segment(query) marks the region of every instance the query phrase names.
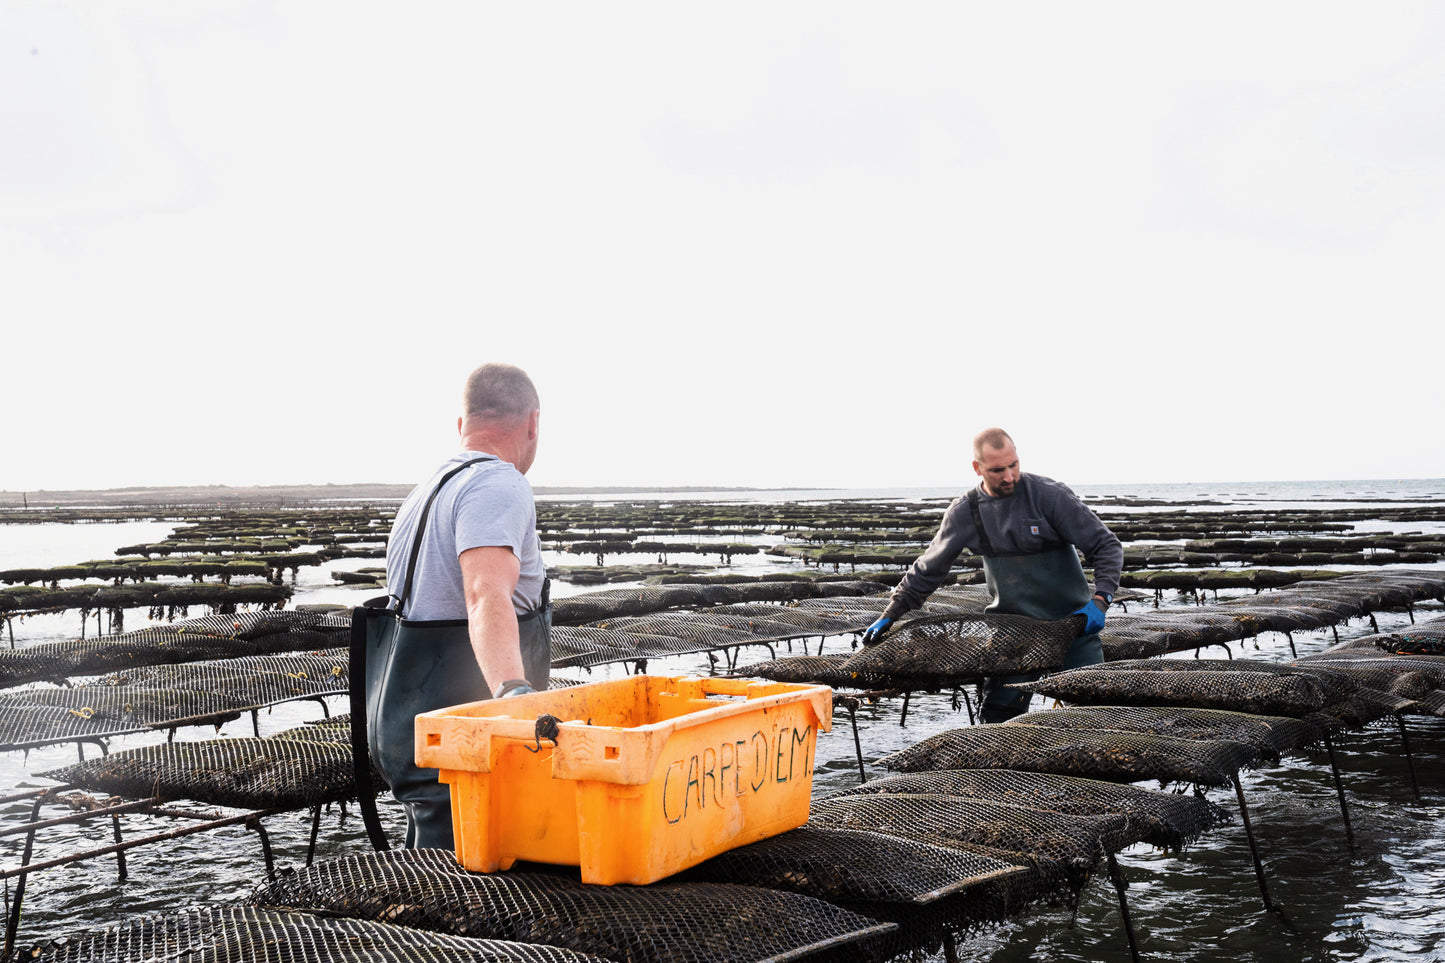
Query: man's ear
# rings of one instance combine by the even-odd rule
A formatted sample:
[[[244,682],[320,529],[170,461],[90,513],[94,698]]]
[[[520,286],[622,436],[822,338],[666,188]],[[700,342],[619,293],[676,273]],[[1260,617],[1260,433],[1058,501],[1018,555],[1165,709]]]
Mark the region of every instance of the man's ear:
[[[540,413],[539,409],[535,409],[530,412],[528,423],[528,440],[534,440],[538,437]]]
[[[460,437],[464,421],[464,416],[458,416],[457,421],[457,430]]]

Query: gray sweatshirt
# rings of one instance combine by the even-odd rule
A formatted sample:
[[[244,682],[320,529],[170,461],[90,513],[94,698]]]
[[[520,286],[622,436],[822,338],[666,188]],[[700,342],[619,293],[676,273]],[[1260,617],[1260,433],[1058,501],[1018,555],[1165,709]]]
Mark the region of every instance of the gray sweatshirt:
[[[1123,563],[1123,549],[1118,539],[1068,486],[1041,475],[1022,473],[1012,496],[994,497],[979,487],[979,511],[994,552],[1000,555],[1034,555],[1065,542],[1083,552],[1085,565],[1094,567],[1094,592],[1116,594]],[[980,555],[980,542],[966,496],[956,499],[946,511],[939,528],[925,553],[916,560],[895,590],[883,614],[893,619],[920,607],[945,580],[955,559],[965,549]]]

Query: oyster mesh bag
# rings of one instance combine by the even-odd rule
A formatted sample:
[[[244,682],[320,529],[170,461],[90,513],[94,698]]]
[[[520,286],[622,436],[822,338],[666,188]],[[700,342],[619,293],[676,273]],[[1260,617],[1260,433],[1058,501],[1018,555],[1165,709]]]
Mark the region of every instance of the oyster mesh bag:
[[[829,797],[813,805],[808,824],[880,832],[945,845],[962,844],[1054,862],[1081,878],[1110,854],[1137,841],[1128,819],[1120,813],[1089,815],[1065,814],[1009,803],[931,793],[904,794],[900,793]]]
[[[588,592],[554,601],[553,619],[556,625],[579,625],[600,620],[619,617],[647,615],[666,608],[704,604],[703,588],[697,585],[655,586],[644,585],[629,589],[611,589]]]
[[[1324,742],[1330,731],[1328,718],[1317,714],[1302,718],[1261,715],[1222,710],[1167,706],[1074,706],[1032,712],[1009,721],[1007,725],[1025,725],[1064,730],[1119,730],[1195,740],[1225,739],[1245,743],[1275,762],[1284,755]]]
[[[141,666],[221,659],[280,652],[331,648],[346,644],[350,621],[337,615],[291,610],[204,617],[99,638],[43,643],[20,650],[0,649],[0,686],[12,686],[35,681],[54,681],[78,675],[94,675]]]
[[[785,656],[737,668],[736,674],[743,677],[767,679],[778,682],[828,685],[834,688],[864,688],[857,674],[843,668],[855,656],[852,652],[839,654]]]
[[[1372,688],[1342,672],[1308,662],[1278,663],[1257,660],[1183,659],[1141,659],[1111,663],[1099,669],[1070,670],[1039,682],[1042,686],[1060,678],[1081,672],[1069,685],[1078,689],[1073,697],[1058,695],[1065,701],[1088,704],[1185,705],[1263,714],[1304,716],[1319,711],[1355,728],[1411,706],[1410,698]],[[1176,676],[1202,675],[1202,679],[1181,682],[1140,679],[1133,682],[1099,681],[1079,685],[1079,680],[1089,678],[1081,673],[1109,671]],[[1310,688],[1318,688],[1320,704],[1314,708]],[[1260,675],[1285,680],[1308,679],[1303,683],[1292,681],[1269,682]]]
[[[1122,814],[1133,822],[1131,833],[1156,847],[1178,849],[1203,835],[1207,831],[1232,819],[1230,813],[1198,794],[1167,792],[1093,779],[1036,772],[989,769],[974,769],[896,774],[869,781],[860,786],[840,791],[837,796],[901,793],[940,794],[993,800],[1074,815]]]
[[[338,649],[309,654],[249,656],[222,663],[212,662],[130,668],[95,681],[64,688],[31,687],[0,694],[0,747],[18,747],[137,730],[235,719],[243,711],[279,702],[345,692],[349,683],[346,654]]]
[[[334,648],[310,653],[249,656],[218,662],[205,662],[135,668],[113,673],[100,681],[82,687],[89,692],[107,685],[126,685],[165,690],[194,690],[222,694],[245,706],[258,706],[292,699],[346,692],[349,686],[349,656],[345,649]]]
[[[1445,657],[1398,655],[1378,650],[1354,650],[1335,648],[1316,656],[1301,659],[1294,663],[1297,667],[1305,669],[1318,667],[1333,670],[1363,669],[1397,676],[1418,674],[1426,677],[1435,688],[1445,688]]]
[[[923,905],[997,880],[1030,876],[1032,863],[1009,858],[974,847],[941,844],[879,832],[810,824],[718,855],[685,872],[686,879],[736,883],[798,892],[837,903],[909,903]]]
[[[225,716],[235,719],[250,702],[221,693],[179,689],[153,689],[125,686],[96,686],[79,688],[56,688],[23,690],[0,695],[0,733],[10,733],[12,716],[23,715],[25,709],[42,706],[62,708],[66,714],[96,724],[92,731],[121,730],[195,717]]]
[[[229,738],[190,742],[173,742],[121,751],[41,774],[45,777],[86,790],[133,798],[187,799],[214,805],[251,809],[300,809],[356,796],[349,726],[314,726],[261,738]]]
[[[513,871],[492,874],[470,873],[460,867],[451,852],[436,850],[395,850],[337,859],[283,875],[257,890],[246,902],[259,906],[286,906],[464,936],[533,942],[631,963],[706,963],[742,960],[873,959],[876,942],[895,927],[820,900],[779,890],[710,882],[663,882],[645,886],[593,886],[561,873]]]
[[[1368,693],[1382,693],[1413,701],[1433,689],[1439,687],[1440,681],[1438,675],[1430,672],[1412,671],[1400,671],[1397,667],[1386,664],[1367,664],[1365,660],[1357,660],[1353,665],[1338,661],[1306,660],[1297,665],[1303,671],[1328,671],[1355,682]]]
[[[1411,699],[1414,704],[1403,711],[1439,715],[1438,706],[1445,697],[1445,658],[1425,656],[1393,655],[1378,651],[1365,656],[1362,650],[1341,650],[1300,661],[1302,665],[1312,666],[1317,664],[1328,669],[1345,672],[1353,678],[1367,679],[1374,688],[1387,690],[1391,695]]]
[[[727,625],[721,620],[711,620],[701,613],[657,613],[652,615],[622,617],[593,623],[589,626],[634,635],[650,637],[639,648],[654,656],[690,654],[715,649],[722,649],[758,643],[760,638],[754,633]]]
[[[523,963],[605,963],[603,958],[545,946],[450,936],[370,921],[319,916],[296,911],[240,906],[219,906],[135,918],[101,932],[33,948],[26,958],[52,963],[154,963],[166,960],[245,961],[249,963]]]
[[[856,617],[845,617],[840,614],[832,614],[817,608],[806,609],[791,605],[785,606],[743,603],[709,610],[710,614],[735,620],[757,620],[760,626],[773,626],[786,627],[787,636],[837,634],[859,630],[862,620]]]
[[[897,773],[963,769],[1006,769],[1050,773],[1119,782],[1158,780],[1161,785],[1179,783],[1210,787],[1231,785],[1239,771],[1257,763],[1261,753],[1246,744],[1229,740],[1200,741],[1128,732],[1101,732],[1056,730],[1027,725],[999,724],[964,727],[936,734],[902,750],[881,757],[878,764]]]
[[[962,936],[1002,923],[1038,905],[1074,905],[1081,883],[1076,873],[1055,862],[957,842],[945,844],[885,833],[810,823],[786,833],[720,855],[688,871],[685,876],[791,890],[822,898],[873,918],[897,923],[900,928],[882,941],[880,958],[915,958],[927,948],[938,949],[945,935]]]
[[[1172,672],[1109,667],[1072,669],[1033,682],[1013,683],[1010,688],[1051,697],[1073,704],[1150,706],[1182,706],[1219,709],[1274,715],[1301,716],[1321,711],[1327,703],[1325,690],[1313,677],[1304,673],[1284,674],[1241,670]]]
[[[135,725],[118,723],[105,715],[90,715],[83,710],[61,705],[37,705],[9,702],[0,707],[0,751],[19,749],[56,742],[94,739],[142,727]]]
[[[863,686],[933,689],[963,685],[990,676],[1018,674],[1058,667],[1085,624],[1082,615],[1050,621],[1011,615],[973,614],[947,614],[915,618],[901,623],[880,642],[855,654],[841,669],[856,674]]]
[[[1169,612],[1162,611],[1138,615],[1120,615],[1113,617],[1100,633],[1106,659],[1111,661],[1123,658],[1139,658],[1185,649],[1191,649],[1238,640],[1246,635],[1246,627],[1237,620],[1222,614],[1191,611]]]

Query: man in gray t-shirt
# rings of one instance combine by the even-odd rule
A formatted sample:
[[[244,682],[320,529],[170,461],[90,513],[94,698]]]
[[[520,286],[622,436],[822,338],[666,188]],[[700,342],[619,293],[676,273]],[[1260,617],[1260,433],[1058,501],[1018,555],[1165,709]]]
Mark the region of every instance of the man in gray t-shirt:
[[[1078,613],[1086,617],[1085,631],[1067,651],[1062,667],[1070,668],[1104,661],[1098,631],[1104,627],[1106,611],[1118,587],[1124,556],[1119,540],[1071,490],[1050,478],[1021,472],[1015,444],[1005,431],[993,427],[980,433],[974,441],[974,469],[982,480],[979,486],[950,505],[927,551],[915,561],[898,585],[881,617],[863,635],[865,645],[878,642],[897,618],[921,606],[945,580],[956,557],[966,549],[982,557],[991,599],[987,611],[1055,621]],[[1006,688],[1006,683],[1038,677],[1034,675],[985,679],[983,721],[1002,722],[1027,710],[1028,694]],[[1094,585],[1091,591],[1078,556],[1080,551],[1094,570]]]
[[[417,561],[413,592],[403,616],[411,620],[467,619],[467,603],[461,558],[470,548],[499,547],[508,549],[519,561],[518,583],[511,596],[514,612],[521,617],[540,608],[545,569],[542,559],[532,489],[523,474],[511,463],[494,458],[467,466],[437,492]],[[442,465],[431,480],[413,491],[397,513],[387,551],[388,585],[400,589],[408,571],[408,555],[422,506],[437,482],[446,472],[479,458],[477,450],[462,450]]]
[[[377,645],[378,669],[368,696],[368,737],[372,758],[408,814],[407,846],[449,848],[454,846],[449,791],[433,769],[418,769],[414,759],[414,717],[419,713],[489,698],[508,698],[546,689],[550,670],[550,614],[532,490],[524,476],[535,459],[539,429],[539,401],[534,385],[522,370],[509,365],[489,364],[472,371],[465,388],[463,411],[457,422],[462,449],[412,492],[398,510],[387,549],[387,578],[394,616],[384,643]]]

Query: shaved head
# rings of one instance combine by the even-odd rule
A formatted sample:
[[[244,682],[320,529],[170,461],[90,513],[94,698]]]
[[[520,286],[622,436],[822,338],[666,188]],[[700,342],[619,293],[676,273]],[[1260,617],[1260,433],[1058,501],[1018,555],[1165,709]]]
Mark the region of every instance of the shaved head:
[[[466,419],[481,422],[511,422],[523,417],[540,408],[538,394],[529,376],[521,369],[510,364],[490,363],[476,368],[467,379],[464,392],[463,411]]]
[[[973,440],[973,454],[975,460],[982,460],[985,448],[998,450],[1014,444],[1010,435],[1001,428],[993,427],[979,432]]]

